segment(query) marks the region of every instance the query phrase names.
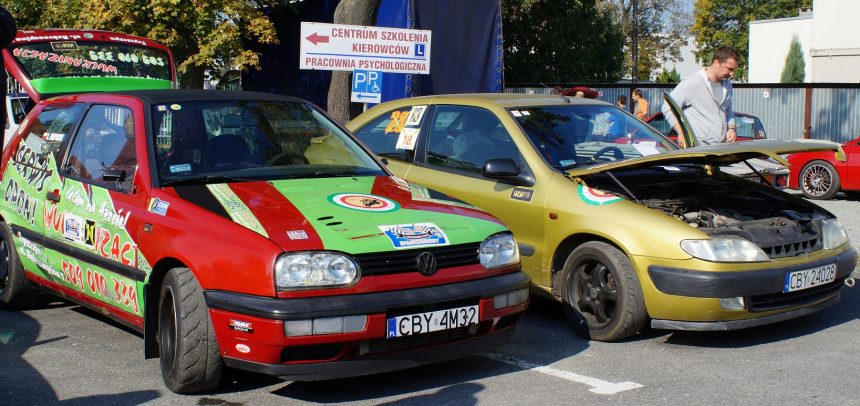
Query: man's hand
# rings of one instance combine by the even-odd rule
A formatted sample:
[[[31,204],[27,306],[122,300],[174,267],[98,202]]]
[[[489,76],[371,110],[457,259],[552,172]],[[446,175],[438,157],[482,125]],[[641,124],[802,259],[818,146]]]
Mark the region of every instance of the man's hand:
[[[737,136],[735,128],[729,128],[727,131],[725,139],[726,144],[727,143],[733,142],[736,140]]]

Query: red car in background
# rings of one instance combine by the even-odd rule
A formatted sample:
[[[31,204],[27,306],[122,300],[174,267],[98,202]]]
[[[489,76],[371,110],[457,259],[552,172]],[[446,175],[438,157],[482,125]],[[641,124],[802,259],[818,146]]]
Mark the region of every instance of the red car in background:
[[[750,141],[760,139],[767,139],[766,133],[760,119],[754,115],[746,113],[739,113],[735,112],[737,136],[737,141]],[[644,122],[650,125],[661,133],[669,138],[677,144],[677,135],[668,122],[664,117],[662,112],[657,112],[644,120]]]
[[[818,153],[811,152],[791,154],[788,158],[790,165],[789,188],[798,189],[809,199],[831,199],[841,190],[851,197],[860,196],[860,137],[852,140],[842,144],[846,157],[845,163],[835,159],[834,154]]]

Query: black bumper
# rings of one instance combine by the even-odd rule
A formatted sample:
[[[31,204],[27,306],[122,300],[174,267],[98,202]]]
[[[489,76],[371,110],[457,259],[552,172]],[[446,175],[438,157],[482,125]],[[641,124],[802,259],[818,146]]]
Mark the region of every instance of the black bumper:
[[[655,329],[683,330],[692,331],[726,331],[742,329],[775,323],[800,317],[817,312],[839,302],[841,297],[837,295],[823,302],[810,306],[794,310],[762,317],[747,319],[726,321],[704,322],[693,322],[670,320],[651,319],[651,327]]]
[[[347,359],[339,361],[302,364],[263,364],[225,357],[225,364],[230,367],[279,377],[286,380],[297,381],[311,381],[335,379],[373,374],[398,370],[465,357],[489,351],[505,344],[511,339],[515,331],[515,326],[487,335],[443,345],[403,352]]]
[[[661,292],[672,295],[692,297],[711,298],[745,297],[779,293],[783,291],[786,273],[821,266],[835,262],[837,266],[836,280],[840,281],[851,275],[857,264],[857,252],[853,248],[840,254],[813,262],[787,267],[748,271],[730,272],[710,272],[654,266],[648,268],[649,275],[656,288]]]
[[[524,273],[518,271],[489,278],[420,288],[350,295],[283,299],[265,297],[222,291],[205,291],[205,297],[209,308],[277,320],[289,320],[362,314],[384,313],[390,309],[453,301],[477,297],[488,298],[499,294],[530,287],[530,280]]]

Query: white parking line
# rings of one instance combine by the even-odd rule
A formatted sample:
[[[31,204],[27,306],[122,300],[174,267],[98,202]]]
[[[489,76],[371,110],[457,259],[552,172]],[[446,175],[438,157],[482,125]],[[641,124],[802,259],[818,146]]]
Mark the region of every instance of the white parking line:
[[[597,394],[610,395],[624,391],[643,387],[643,385],[633,382],[627,382],[613,383],[599,379],[562,370],[552,367],[533,364],[523,360],[497,353],[484,354],[486,357],[525,369],[553,376],[571,381],[588,385],[592,387],[589,391]]]

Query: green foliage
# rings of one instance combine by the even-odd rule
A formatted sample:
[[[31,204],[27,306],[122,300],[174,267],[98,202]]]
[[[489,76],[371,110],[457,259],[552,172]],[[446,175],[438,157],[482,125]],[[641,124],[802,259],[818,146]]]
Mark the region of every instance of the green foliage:
[[[544,82],[610,82],[618,80],[622,76],[623,62],[623,32],[607,11],[599,8],[594,0],[504,0],[502,4],[502,9],[505,55],[505,81],[509,83]]]
[[[782,72],[780,82],[783,83],[803,83],[805,80],[805,61],[804,63],[802,48],[797,35],[795,35],[792,40],[789,51],[786,57],[784,68]]]
[[[742,57],[734,76],[739,80],[743,81],[747,79],[748,67],[747,61],[749,36],[749,21],[790,17],[797,15],[799,8],[811,6],[812,0],[697,0],[694,5],[694,21],[692,30],[700,47],[695,56],[704,64],[710,64],[712,58],[713,50],[722,45],[732,46],[738,50]]]
[[[667,71],[664,67],[661,72],[655,79],[655,83],[668,84],[674,84],[679,83],[681,79],[680,75],[674,67],[671,71]]]
[[[637,4],[636,19],[636,31],[638,54],[637,79],[644,80],[650,80],[651,72],[659,68],[663,61],[680,62],[680,48],[686,44],[686,36],[692,19],[680,0],[636,0]],[[624,34],[624,48],[626,55],[624,62],[624,76],[630,75],[632,64],[632,54],[634,30],[634,21],[633,0],[599,0],[602,7],[606,8],[620,26]]]
[[[204,69],[220,71],[236,68],[259,67],[259,53],[244,49],[244,40],[251,39],[261,43],[276,43],[277,39],[273,23],[262,13],[261,8],[272,6],[276,1],[228,0],[212,0],[204,2],[189,0],[115,0],[107,3],[89,0],[18,0],[8,8],[16,18],[19,29],[64,28],[102,29],[147,37],[169,47],[175,56],[182,87],[202,88]]]

